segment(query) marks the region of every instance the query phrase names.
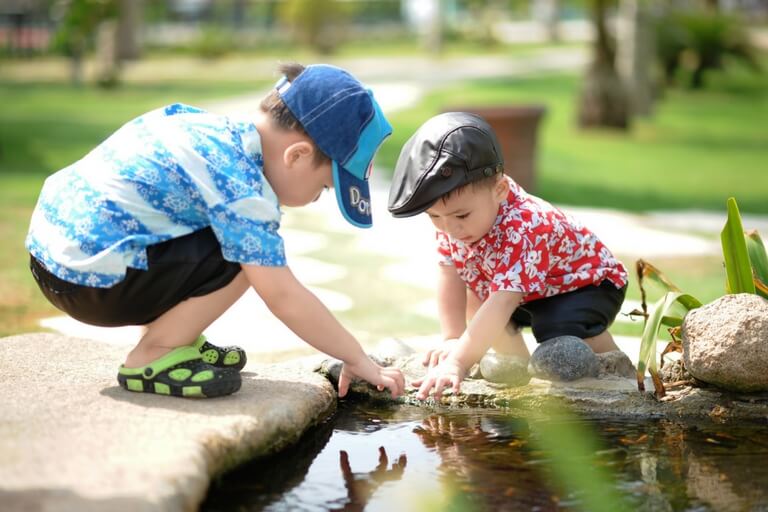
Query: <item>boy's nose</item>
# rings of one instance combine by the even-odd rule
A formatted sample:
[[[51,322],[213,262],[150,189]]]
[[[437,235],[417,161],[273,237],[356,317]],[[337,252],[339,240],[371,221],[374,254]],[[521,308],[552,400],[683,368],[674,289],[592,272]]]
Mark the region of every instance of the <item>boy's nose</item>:
[[[456,223],[447,223],[444,230],[446,232],[453,238],[461,238],[463,234],[463,231],[460,226]]]

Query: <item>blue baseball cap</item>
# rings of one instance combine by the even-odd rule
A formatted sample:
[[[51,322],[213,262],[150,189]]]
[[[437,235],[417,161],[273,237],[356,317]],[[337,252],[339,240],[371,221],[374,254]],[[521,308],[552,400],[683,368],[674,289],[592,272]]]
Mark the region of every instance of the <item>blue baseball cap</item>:
[[[332,160],[333,175],[336,198],[343,216],[353,225],[366,228],[372,225],[370,194],[368,180],[375,154],[385,138],[391,134],[392,128],[382,112],[371,91],[343,69],[331,65],[319,64],[307,66],[291,83],[285,76],[275,86],[280,97],[318,147]]]

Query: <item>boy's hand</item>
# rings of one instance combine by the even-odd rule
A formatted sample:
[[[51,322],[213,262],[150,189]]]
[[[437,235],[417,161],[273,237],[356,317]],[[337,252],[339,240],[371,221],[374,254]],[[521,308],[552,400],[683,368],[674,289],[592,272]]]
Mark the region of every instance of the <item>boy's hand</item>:
[[[370,358],[366,357],[357,362],[351,363],[344,363],[340,375],[338,383],[338,389],[339,397],[344,397],[347,393],[352,380],[356,378],[362,379],[377,387],[380,391],[386,388],[390,390],[393,399],[403,394],[405,386],[404,377],[399,369],[382,367],[373,362]]]
[[[442,395],[443,390],[449,387],[456,395],[460,390],[460,385],[466,372],[460,363],[450,356],[444,358],[435,366],[429,369],[428,373],[423,378],[412,381],[412,385],[419,387],[416,397],[421,400],[426,399],[429,395],[431,390],[434,388],[433,396],[439,400]]]
[[[459,341],[456,337],[452,339],[447,339],[443,342],[444,346],[438,348],[434,348],[427,351],[421,365],[431,368],[436,366],[447,357],[454,345]]]

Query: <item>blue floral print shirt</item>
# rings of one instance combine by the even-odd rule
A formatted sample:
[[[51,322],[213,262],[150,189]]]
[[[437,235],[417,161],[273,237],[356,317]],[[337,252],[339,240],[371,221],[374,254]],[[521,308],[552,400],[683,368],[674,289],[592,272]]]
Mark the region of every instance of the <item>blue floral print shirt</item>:
[[[281,213],[276,195],[264,177],[260,136],[253,124],[240,122],[183,104],[173,104],[145,114],[129,122],[83,158],[46,179],[31,221],[25,246],[48,270],[63,280],[92,287],[110,287],[123,280],[127,268],[147,269],[146,247],[211,226],[221,246],[223,255],[227,261],[264,266],[285,266],[284,243],[278,232]]]

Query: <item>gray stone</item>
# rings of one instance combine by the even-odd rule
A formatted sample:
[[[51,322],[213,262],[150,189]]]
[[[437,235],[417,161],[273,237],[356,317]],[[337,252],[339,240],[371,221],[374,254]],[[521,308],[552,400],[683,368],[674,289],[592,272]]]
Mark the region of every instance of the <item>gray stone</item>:
[[[596,354],[599,365],[599,377],[603,378],[607,376],[613,375],[632,379],[636,377],[636,368],[626,354],[621,349],[607,352]]]
[[[415,353],[415,349],[410,346],[398,338],[385,338],[378,342],[372,351],[372,355],[387,366],[391,366],[394,361],[398,359],[407,357]]]
[[[479,364],[480,374],[486,381],[513,386],[521,386],[525,385],[529,382],[531,377],[528,371],[528,360],[517,356],[489,352],[482,357]]]
[[[548,380],[563,381],[571,381],[586,377],[597,377],[599,373],[599,365],[597,357],[590,347],[579,338],[572,336],[560,336],[541,343],[532,354],[529,364],[529,373],[534,377]]]
[[[664,383],[691,382],[696,383],[695,379],[685,367],[681,358],[666,363],[659,370],[660,377]]]
[[[315,369],[315,371],[324,376],[335,386],[337,386],[341,371],[343,367],[343,362],[337,359],[331,358],[322,361]]]
[[[755,294],[733,294],[726,295],[687,314],[682,327],[683,358],[685,367],[695,378],[724,389],[745,392],[768,391],[768,301]]]
[[[275,452],[298,440],[302,433],[331,414],[336,406],[336,395],[327,379],[294,364],[260,365],[251,359],[242,373],[242,388],[234,395],[213,399],[185,399],[124,391],[117,385],[116,372],[129,347],[39,332],[0,339],[0,387],[3,396],[0,417],[0,502],[10,510],[40,510],[180,511],[196,510],[206,494],[211,478],[257,456]]]

